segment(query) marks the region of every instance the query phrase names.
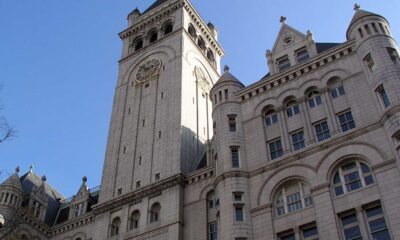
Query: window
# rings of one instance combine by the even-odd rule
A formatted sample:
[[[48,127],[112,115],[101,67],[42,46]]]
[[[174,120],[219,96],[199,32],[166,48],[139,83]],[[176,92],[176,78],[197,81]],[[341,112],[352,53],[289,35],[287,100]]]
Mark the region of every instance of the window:
[[[370,53],[368,54],[364,57],[363,61],[365,65],[369,70],[371,72],[373,72],[374,68],[374,64],[375,65]]]
[[[154,29],[150,31],[148,35],[149,37],[149,42],[152,43],[158,40],[158,36],[157,31],[158,30]]]
[[[376,240],[390,240],[391,238],[389,232],[383,213],[382,209],[380,205],[365,209],[365,213],[367,217],[369,233],[371,237],[371,239]]]
[[[40,218],[42,213],[43,207],[40,203],[34,200],[33,201],[31,210],[31,214],[32,213],[34,217],[39,218]],[[6,199],[5,201],[7,201],[7,198],[8,194],[7,192]]]
[[[277,64],[279,72],[281,72],[291,67],[290,61],[287,55],[277,60]]]
[[[211,209],[215,208],[216,206],[215,193],[214,191],[210,191],[207,195],[208,208]]]
[[[283,150],[281,140],[280,138],[275,140],[274,141],[269,143],[269,148],[271,160],[277,159],[278,158],[282,156],[283,156]]]
[[[291,133],[291,137],[293,146],[293,150],[295,151],[299,150],[306,147],[305,146],[304,131],[302,130],[292,134]]]
[[[236,115],[228,115],[229,131],[231,132],[235,132],[237,131],[236,124]]]
[[[397,63],[399,59],[399,56],[396,50],[392,48],[387,48],[387,50],[391,60],[394,62],[392,63]]]
[[[316,226],[314,222],[313,224],[306,226],[301,227],[302,237],[302,239],[307,240],[318,240],[318,231]]]
[[[363,240],[357,217],[355,212],[351,212],[341,217],[340,218],[340,219],[342,230],[343,235],[345,240]]]
[[[242,205],[238,205],[234,207],[235,211],[235,220],[239,222],[243,222],[244,220],[244,216],[243,207]]]
[[[200,35],[197,42],[198,47],[203,51],[203,52],[207,49],[206,44],[202,37]]]
[[[311,206],[313,204],[310,191],[309,186],[302,182],[297,180],[292,180],[282,186],[278,192],[277,196],[275,198],[275,204],[276,216],[280,216],[303,209],[305,207]]]
[[[210,223],[209,226],[209,240],[217,240],[217,223],[213,222],[215,223]]]
[[[189,24],[188,32],[191,37],[195,39],[196,37],[197,39],[197,35],[195,27],[191,24]]]
[[[382,104],[385,108],[389,107],[391,103],[390,102],[389,98],[384,88],[383,89],[383,85],[382,84],[379,88],[378,86],[377,92],[380,98],[380,100]]]
[[[335,80],[333,80],[332,83],[329,84],[330,93],[332,98],[334,99],[340,96],[345,95],[345,91],[342,83],[339,78]]]
[[[28,240],[28,239],[27,235],[23,234],[21,236],[21,240]]]
[[[374,183],[374,181],[371,170],[367,165],[357,160],[345,164],[338,168],[334,175],[333,180],[333,190],[336,196],[339,196],[344,194],[361,188],[370,185]]]
[[[119,234],[120,229],[121,221],[119,217],[115,218],[114,218],[112,222],[111,227],[110,237],[118,236]]]
[[[289,233],[279,234],[278,235],[278,239],[281,240],[296,240],[295,235],[293,232],[287,232]]]
[[[81,204],[76,205],[74,211],[74,217],[77,217],[82,215],[83,213],[84,215],[84,203],[79,203]]]
[[[160,179],[160,173],[156,173],[155,176],[155,181],[161,180]]]
[[[232,168],[238,168],[240,167],[240,163],[239,148],[237,147],[231,147],[231,156]]]
[[[325,140],[331,137],[330,130],[328,125],[326,121],[324,121],[314,125],[316,137],[318,142]]]
[[[234,192],[233,194],[233,198],[234,202],[242,202],[243,200],[243,192]]]
[[[287,115],[289,117],[291,117],[300,113],[299,105],[298,105],[297,101],[293,100],[289,101],[286,105],[286,109]]]
[[[158,203],[154,203],[151,208],[150,215],[150,223],[157,222],[159,221],[160,215],[161,205]]]
[[[209,60],[213,63],[215,63],[215,59],[213,51],[210,49],[208,49],[207,54],[207,56],[208,60]]]
[[[136,188],[140,188],[141,186],[141,181],[137,181],[136,184]]]
[[[135,229],[139,227],[140,213],[138,210],[136,210],[132,212],[130,219],[130,230]]]
[[[167,35],[173,31],[173,25],[170,21],[169,23],[165,24],[164,29],[164,35]]]
[[[137,39],[134,43],[134,50],[136,51],[141,49],[142,47],[143,49],[143,39]]]
[[[267,111],[266,111],[264,115],[264,119],[265,119],[266,126],[270,126],[278,122],[278,117],[276,112],[274,111],[276,110],[271,109]]]
[[[307,97],[308,99],[308,103],[310,108],[313,108],[317,106],[322,104],[322,98],[319,92],[315,90],[311,92],[310,92]]]
[[[345,132],[356,127],[351,111],[347,111],[347,112],[340,114],[338,116],[339,121],[342,132]]]
[[[309,53],[306,48],[304,48],[297,50],[295,53],[295,54],[297,62],[298,63],[302,63],[306,61],[310,58]]]

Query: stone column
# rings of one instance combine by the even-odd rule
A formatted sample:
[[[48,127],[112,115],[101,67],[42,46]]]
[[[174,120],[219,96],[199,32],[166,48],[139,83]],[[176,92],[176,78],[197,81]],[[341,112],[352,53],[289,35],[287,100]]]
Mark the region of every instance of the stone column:
[[[315,143],[315,136],[312,130],[312,124],[310,120],[309,111],[308,107],[307,106],[307,99],[303,98],[301,102],[302,109],[301,113],[304,120],[304,124],[307,136],[307,141],[311,144]]]
[[[288,139],[288,135],[289,135],[288,131],[287,124],[285,116],[287,114],[284,114],[284,109],[282,108],[278,109],[277,109],[279,116],[279,120],[281,131],[282,140],[284,144],[284,152],[287,152],[291,150],[290,143]]]
[[[324,90],[324,97],[326,101],[326,105],[327,107],[325,108],[327,116],[329,117],[332,124],[333,125],[331,125],[333,129],[332,133],[335,134],[340,132],[338,124],[336,120],[336,116],[334,112],[333,107],[332,100],[329,93],[329,89],[327,88],[325,89]]]

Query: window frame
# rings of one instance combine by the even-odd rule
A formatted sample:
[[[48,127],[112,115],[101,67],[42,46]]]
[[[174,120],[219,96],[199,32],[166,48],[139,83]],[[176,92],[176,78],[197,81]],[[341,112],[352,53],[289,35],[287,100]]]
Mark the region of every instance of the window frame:
[[[341,231],[342,236],[344,240],[361,239],[363,239],[362,231],[360,221],[355,210],[352,210],[348,212],[340,215],[339,218],[340,225]],[[349,238],[346,237],[346,230],[354,228],[357,227],[360,234],[361,235],[349,239]],[[344,219],[350,217],[350,216],[354,216],[356,221],[345,224],[343,220]]]
[[[292,213],[297,212],[314,205],[312,199],[311,192],[306,192],[306,188],[310,188],[308,184],[300,180],[294,179],[286,182],[281,185],[275,195],[274,200],[274,211],[276,217],[281,217]],[[299,199],[294,198],[295,201],[289,201],[289,199],[293,199],[294,196],[298,196]],[[295,186],[296,185],[296,189],[290,189],[289,187]]]
[[[291,133],[290,136],[292,143],[293,151],[297,151],[302,149],[306,147],[306,141],[304,137],[304,130],[302,129],[296,131]],[[300,140],[299,135],[300,133],[302,137]],[[294,137],[297,136],[297,140],[295,141]]]
[[[331,138],[331,134],[328,122],[326,121],[328,120],[323,120],[313,124],[314,130],[315,135],[317,142],[321,142],[326,140],[330,138]],[[319,125],[321,129],[320,133],[317,129],[317,128]],[[326,129],[324,129],[323,125],[326,125]],[[321,137],[319,136],[323,136],[323,138]]]
[[[300,107],[297,101],[295,100],[291,100],[287,102],[285,106],[286,110],[287,117],[289,118],[297,115],[300,114]]]
[[[234,218],[235,222],[243,222],[245,221],[245,217],[244,206],[243,204],[234,204]]]
[[[381,104],[384,109],[388,108],[391,104],[390,98],[389,97],[382,83],[376,90],[376,92],[378,95],[379,100]]]
[[[307,95],[307,101],[308,105],[310,108],[314,108],[318,106],[323,104],[322,95],[319,90],[311,90]]]
[[[276,65],[278,69],[278,72],[283,72],[291,67],[291,63],[288,55],[285,55],[281,57],[276,60]]]
[[[369,71],[370,73],[374,72],[375,64],[373,59],[371,53],[369,53],[365,55],[362,61],[363,61],[363,63]]]
[[[218,238],[218,226],[217,222],[213,222],[208,224],[208,240],[217,240]]]
[[[357,127],[353,116],[351,111],[350,109],[343,112],[337,114],[337,120],[338,118],[340,128],[342,132],[346,132],[353,129]],[[344,121],[341,120],[343,119]]]
[[[279,158],[283,156],[284,154],[282,142],[281,137],[277,138],[268,142],[268,151],[269,149],[270,160],[274,160]],[[278,143],[279,141],[279,145]]]
[[[366,222],[368,233],[371,239],[375,239],[374,236],[374,234],[384,232],[382,231],[386,231],[389,238],[388,240],[391,240],[392,238],[387,221],[385,216],[384,211],[381,204],[377,203],[373,204],[364,208],[364,214]],[[371,222],[376,221],[378,220],[383,220],[384,224],[385,222],[385,227],[378,230],[373,231],[371,227]],[[368,216],[368,211],[369,211],[376,208],[380,208],[380,213],[376,214],[372,216]]]
[[[304,63],[305,62],[309,60],[310,58],[310,54],[307,48],[308,47],[304,47],[297,49],[295,52],[295,57],[298,64]],[[298,55],[302,52],[304,52],[307,54],[304,54],[301,56]]]
[[[237,132],[237,115],[235,114],[228,114],[228,120],[229,132]]]
[[[240,156],[240,147],[238,146],[232,146],[230,147],[231,159],[231,167],[234,168],[239,168],[241,167]],[[234,154],[236,154],[237,152],[237,157],[236,159]]]

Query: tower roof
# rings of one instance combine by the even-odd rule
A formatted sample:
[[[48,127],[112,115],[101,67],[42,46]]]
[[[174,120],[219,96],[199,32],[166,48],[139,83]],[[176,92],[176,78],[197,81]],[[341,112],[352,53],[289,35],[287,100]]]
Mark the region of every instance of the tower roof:
[[[158,0],[155,2],[144,11],[143,14],[144,14],[152,10],[166,2],[170,0]]]
[[[233,75],[229,72],[229,67],[227,66],[225,66],[224,71],[224,73],[219,79],[216,83],[215,85],[225,82],[234,82],[238,83],[244,87],[244,85]]]
[[[12,187],[21,191],[22,192],[23,192],[23,188],[17,171],[13,174],[0,185],[0,187],[1,187],[5,186]]]
[[[367,11],[359,9],[357,9],[356,12],[353,17],[351,21],[349,26],[350,26],[360,19],[368,16],[375,16],[383,18],[382,16],[375,13],[374,13]]]

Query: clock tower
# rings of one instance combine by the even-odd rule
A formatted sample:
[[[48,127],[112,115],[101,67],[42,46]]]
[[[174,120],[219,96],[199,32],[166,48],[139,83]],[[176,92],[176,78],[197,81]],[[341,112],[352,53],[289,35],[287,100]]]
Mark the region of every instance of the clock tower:
[[[119,34],[123,44],[122,56],[119,62],[119,73],[116,87],[99,199],[99,204],[95,206],[96,220],[93,239],[105,239],[116,236],[126,239],[134,239],[138,236],[160,236],[155,239],[181,239],[183,224],[183,180],[187,174],[212,162],[207,156],[208,148],[213,132],[212,127],[210,90],[220,75],[220,60],[224,53],[217,40],[218,30],[210,23],[206,25],[188,0],[158,0],[146,10],[142,12],[136,9],[128,15],[128,27]],[[133,213],[140,214],[139,220],[133,224],[130,217]]]

